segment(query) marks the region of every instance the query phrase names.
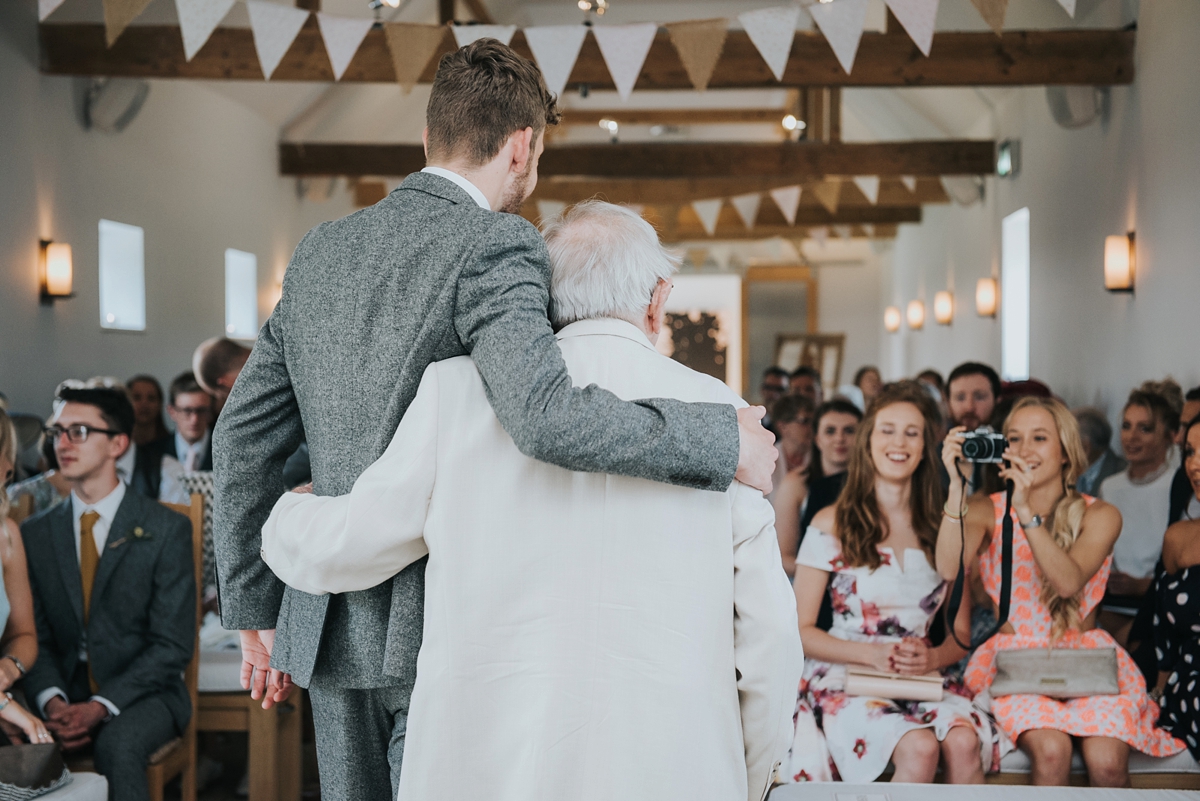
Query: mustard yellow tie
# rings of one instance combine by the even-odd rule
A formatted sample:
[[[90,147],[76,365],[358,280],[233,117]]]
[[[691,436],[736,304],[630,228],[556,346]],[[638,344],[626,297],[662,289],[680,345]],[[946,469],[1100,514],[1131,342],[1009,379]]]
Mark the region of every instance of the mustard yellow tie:
[[[81,537],[80,542],[80,562],[81,580],[83,595],[83,610],[85,627],[88,620],[92,591],[100,557],[94,539],[94,527],[100,516],[96,511],[87,511],[81,515],[80,524]],[[88,676],[90,689],[93,694],[98,691],[98,685],[93,676],[89,657],[88,664]]]

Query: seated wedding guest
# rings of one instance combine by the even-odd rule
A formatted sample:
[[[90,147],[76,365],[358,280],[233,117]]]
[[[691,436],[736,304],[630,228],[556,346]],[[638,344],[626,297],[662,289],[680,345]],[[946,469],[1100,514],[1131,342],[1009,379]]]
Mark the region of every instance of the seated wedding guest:
[[[794,588],[806,661],[797,709],[796,733],[786,774],[793,781],[840,779],[854,784],[874,781],[893,763],[893,782],[932,782],[941,761],[947,783],[983,783],[985,772],[997,770],[1007,747],[990,718],[973,707],[970,693],[946,679],[942,701],[902,701],[847,693],[847,668],[857,666],[891,674],[923,676],[955,664],[966,652],[950,639],[932,648],[926,636],[950,586],[933,567],[942,492],[935,465],[938,410],[925,389],[914,382],[902,381],[884,388],[858,428],[849,461],[845,488],[835,505],[817,513],[797,555]],[[833,626],[827,633],[815,625],[826,587],[833,597]],[[969,636],[969,610],[964,604],[956,621],[961,639]]]
[[[1169,522],[1174,523],[1181,519],[1200,520],[1200,499],[1192,493],[1185,466],[1181,466],[1174,476],[1171,489],[1171,502]],[[1182,447],[1183,441],[1183,431],[1195,420],[1200,418],[1200,386],[1196,386],[1186,393],[1181,415],[1180,432],[1176,443]]]
[[[1067,785],[1074,742],[1078,741],[1092,786],[1129,787],[1128,761],[1131,748],[1156,757],[1177,753],[1185,747],[1156,725],[1159,710],[1147,694],[1145,681],[1131,658],[1108,633],[1093,626],[1110,570],[1113,546],[1121,530],[1121,515],[1113,505],[1078,493],[1074,487],[1087,462],[1075,420],[1065,405],[1052,398],[1029,397],[1018,400],[1001,429],[1009,441],[1001,477],[1014,483],[1011,513],[1013,522],[1011,612],[1003,628],[974,651],[965,675],[966,684],[977,694],[989,690],[996,675],[996,656],[1003,651],[1054,647],[1058,649],[1116,649],[1119,694],[1087,696],[1063,700],[1030,693],[992,697],[990,710],[1007,737],[1029,755],[1034,785]],[[964,536],[967,555],[978,554],[978,568],[991,603],[999,605],[1002,579],[1002,531],[1006,494],[968,496],[957,474],[950,487],[938,538],[938,569],[942,577],[952,580],[959,572]],[[943,443],[943,461],[952,474],[962,455],[961,428],[952,430]]]
[[[51,738],[43,723],[14,701],[10,691],[36,661],[38,655],[33,603],[26,566],[24,548],[17,525],[8,518],[9,502],[4,487],[13,471],[16,454],[16,436],[8,415],[0,408],[0,566],[0,670],[0,720],[20,730],[31,743],[50,742]],[[12,740],[0,730],[0,745],[8,745]]]
[[[984,426],[992,425],[1002,388],[1002,383],[998,374],[991,366],[977,362],[965,362],[954,368],[947,379],[947,401],[951,427],[961,427],[969,432]],[[993,492],[1000,489],[996,465],[976,463],[961,465],[967,477],[969,494],[980,492]],[[944,487],[949,487],[951,476],[945,472],[944,464],[939,460],[939,467]]]
[[[815,426],[814,449],[808,472],[795,471],[786,475],[777,489],[774,504],[776,515],[776,530],[779,538],[783,565],[789,577],[794,575],[795,558],[802,534],[816,512],[835,501],[845,481],[845,475],[858,424],[863,414],[850,402],[838,398],[821,404],[813,415]]]
[[[930,387],[937,390],[937,398],[944,398],[946,394],[946,385],[941,373],[931,368],[921,372],[916,376],[915,380]]]
[[[139,446],[146,446],[168,440],[171,435],[163,420],[163,411],[164,398],[162,388],[157,379],[147,374],[139,374],[125,382],[135,415],[133,442]]]
[[[250,349],[230,339],[218,337],[204,341],[196,349],[193,356],[192,371],[201,388],[214,397],[213,413],[214,417],[219,414],[238,376],[250,355]]]
[[[15,506],[21,506],[22,514],[17,522],[53,506],[68,496],[70,491],[70,485],[58,471],[58,466],[52,443],[43,435],[40,447],[43,457],[41,463],[42,471],[29,479],[9,486],[8,493],[10,504],[10,514],[15,514]]]
[[[790,393],[810,399],[816,407],[823,403],[823,393],[821,377],[819,371],[810,366],[803,365],[794,370],[790,377]]]
[[[1127,465],[1126,461],[1110,449],[1112,428],[1103,412],[1093,407],[1081,407],[1072,411],[1077,421],[1088,464],[1087,468],[1079,478],[1076,488],[1082,494],[1097,496],[1102,482],[1110,476],[1123,471]]]
[[[1138,388],[1131,393],[1123,410],[1120,438],[1128,466],[1125,471],[1112,475],[1101,484],[1100,497],[1115,506],[1122,514],[1123,528],[1113,550],[1113,566],[1099,623],[1124,645],[1137,611],[1153,580],[1154,568],[1159,558],[1170,512],[1170,492],[1174,474],[1174,439],[1179,426],[1179,414],[1164,395]]]
[[[724,493],[689,489],[618,476],[569,471],[522,455],[490,409],[481,376],[469,357],[432,363],[386,451],[341,498],[288,493],[277,502],[262,532],[262,557],[281,580],[306,593],[346,592],[374,586],[425,554],[425,626],[410,709],[397,797],[408,801],[447,798],[446,777],[453,776],[453,797],[538,801],[660,798],[763,799],[791,738],[795,691],[803,663],[793,598],[781,571],[770,508],[759,492],[737,482]],[[552,268],[550,313],[571,377],[576,385],[599,384],[625,398],[658,397],[746,405],[722,383],[662,356],[654,348],[676,264],[647,222],[625,207],[587,200],[547,225],[545,233]]]
[[[1155,652],[1159,674],[1156,690],[1162,710],[1159,722],[1162,727],[1187,743],[1193,757],[1200,761],[1200,640],[1200,628],[1200,520],[1188,519],[1174,523],[1166,532],[1162,556],[1163,573],[1156,577],[1154,627]],[[1194,498],[1200,499],[1200,419],[1193,418],[1184,433],[1184,469]]]
[[[168,413],[177,428],[165,452],[179,461],[185,472],[212,471],[211,430],[213,398],[202,388],[191,371],[179,375],[171,382],[168,392],[169,401]]]
[[[856,372],[853,379],[853,385],[861,391],[863,400],[863,408],[868,409],[874,399],[882,389],[883,385],[880,371],[877,367],[868,365],[859,368]]]
[[[772,493],[767,498],[773,499],[786,475],[796,471],[807,471],[811,463],[813,436],[813,412],[815,407],[811,400],[802,396],[791,394],[776,402],[770,409],[774,425],[779,438],[776,444],[779,454],[774,475]]]
[[[787,371],[777,366],[771,366],[764,371],[760,387],[760,394],[761,402],[768,410],[761,421],[763,426],[774,432],[775,430],[769,411],[773,404],[788,393],[790,376]]]
[[[24,691],[66,752],[90,749],[97,771],[108,779],[111,799],[135,801],[150,798],[146,782],[146,760],[157,749],[181,733],[192,712],[182,675],[191,657],[195,632],[196,595],[189,520],[128,489],[117,473],[117,461],[128,445],[135,418],[132,407],[122,390],[106,387],[60,388],[48,433],[54,443],[61,472],[72,485],[71,498],[21,525],[37,619],[39,657],[24,679]]]

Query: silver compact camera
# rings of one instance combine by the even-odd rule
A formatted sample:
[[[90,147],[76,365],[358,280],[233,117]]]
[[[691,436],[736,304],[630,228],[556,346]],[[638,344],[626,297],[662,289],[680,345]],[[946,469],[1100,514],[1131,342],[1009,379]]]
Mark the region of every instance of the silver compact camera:
[[[987,426],[983,426],[962,435],[962,454],[964,460],[975,463],[1004,463],[1003,454],[1008,445],[1006,437]]]

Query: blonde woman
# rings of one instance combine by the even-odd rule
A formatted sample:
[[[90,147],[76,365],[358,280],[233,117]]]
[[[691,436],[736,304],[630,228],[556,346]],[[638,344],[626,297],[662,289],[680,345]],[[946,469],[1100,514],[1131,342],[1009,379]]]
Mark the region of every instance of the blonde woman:
[[[37,658],[37,640],[32,599],[22,540],[16,524],[8,518],[8,499],[4,488],[13,472],[16,452],[15,433],[9,416],[0,409],[0,563],[0,627],[4,628],[0,641],[0,720],[20,730],[32,742],[50,742],[51,738],[44,724],[14,702],[8,692]],[[0,733],[0,745],[6,738],[5,734]]]
[[[1095,628],[1096,613],[1111,569],[1113,545],[1121,531],[1121,514],[1110,504],[1079,494],[1074,487],[1087,462],[1075,419],[1061,401],[1030,397],[1018,401],[1002,427],[1009,443],[1000,477],[1013,482],[1012,516],[1014,520],[1011,607],[1008,623],[973,654],[964,679],[976,694],[988,689],[995,675],[995,657],[998,651],[1047,647],[1084,649],[1117,648],[1120,694],[1058,700],[1038,695],[1009,695],[992,699],[991,711],[1004,733],[1031,757],[1033,784],[1068,785],[1074,738],[1078,739],[1092,786],[1129,787],[1128,761],[1131,748],[1158,757],[1180,752],[1185,745],[1155,725],[1160,711],[1147,694],[1144,679],[1130,656],[1105,632]],[[962,459],[962,427],[951,430],[943,445],[943,461],[952,479],[938,537],[937,562],[940,574],[949,580],[957,574],[964,535],[967,554],[976,554],[983,584],[993,602],[998,604],[1001,581],[1001,528],[1005,505],[1004,493],[966,499],[960,474],[968,472]]]

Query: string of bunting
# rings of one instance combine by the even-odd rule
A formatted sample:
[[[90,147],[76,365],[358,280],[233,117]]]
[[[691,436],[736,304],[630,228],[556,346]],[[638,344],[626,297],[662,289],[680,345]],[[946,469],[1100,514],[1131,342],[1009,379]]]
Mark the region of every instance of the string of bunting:
[[[528,27],[523,32],[552,92],[562,94],[589,29],[594,36],[621,99],[629,98],[659,27],[655,22],[621,25],[564,25]],[[807,11],[847,74],[851,74],[866,19],[869,0],[832,0],[802,6],[799,2],[740,13],[735,22],[744,30],[778,81],[782,80],[802,10]],[[236,3],[244,1],[264,78],[269,79],[307,20],[309,11],[265,0],[175,0],[186,60],[192,59]],[[315,12],[336,81],[341,78],[370,29],[382,25],[400,84],[409,91],[442,44],[446,26],[408,23],[377,23],[366,17],[347,17]],[[730,19],[707,19],[664,24],[692,85],[705,91],[724,47]],[[888,7],[923,55],[930,55],[939,0],[884,0]],[[109,47],[144,10],[152,0],[103,0],[106,38]],[[451,25],[456,44],[460,47],[485,36],[510,43],[517,25]],[[998,34],[1002,33],[1009,0],[971,0],[985,22]],[[46,20],[65,0],[38,0],[39,20]],[[1077,0],[1055,0],[1073,18]]]

